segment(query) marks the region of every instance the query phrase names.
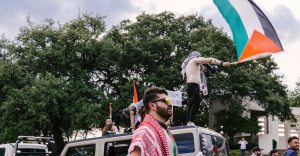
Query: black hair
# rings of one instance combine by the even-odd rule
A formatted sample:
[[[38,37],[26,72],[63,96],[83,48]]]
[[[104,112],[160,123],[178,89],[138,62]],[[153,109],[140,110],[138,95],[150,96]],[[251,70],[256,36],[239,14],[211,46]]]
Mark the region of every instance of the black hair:
[[[253,148],[252,152],[261,151],[262,149],[258,147],[254,147],[256,148]]]
[[[274,149],[270,151],[269,156],[273,156],[271,155],[278,152],[278,150],[276,149]]]
[[[295,136],[291,136],[293,137],[289,137],[287,141],[289,145],[291,142],[293,142],[291,141],[295,139],[299,140],[299,138]]]
[[[157,94],[164,94],[168,95],[167,91],[163,88],[158,87],[154,87],[152,88],[148,88],[145,92],[143,96],[143,101],[145,109],[145,112],[148,113],[149,113],[150,109],[149,104],[150,102],[156,100],[158,98]]]

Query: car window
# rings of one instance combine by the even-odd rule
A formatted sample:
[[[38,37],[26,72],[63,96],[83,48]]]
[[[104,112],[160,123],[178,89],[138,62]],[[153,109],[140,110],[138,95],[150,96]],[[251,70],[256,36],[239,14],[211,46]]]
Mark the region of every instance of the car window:
[[[4,156],[5,152],[5,148],[0,148],[0,156]]]
[[[178,153],[180,154],[187,153],[193,153],[195,152],[195,148],[194,141],[193,133],[185,133],[181,134],[175,134],[173,135],[176,142],[176,143],[178,149]]]
[[[202,152],[204,156],[217,156],[215,155],[222,156],[228,156],[228,151],[227,147],[225,143],[225,140],[219,137],[207,134],[202,134],[200,135],[201,141],[201,146]]]
[[[128,149],[130,145],[131,141],[132,140],[123,140],[121,141],[109,142],[105,143],[104,148],[105,146],[104,150],[105,148],[104,155],[107,156],[127,156],[128,152]]]
[[[87,145],[74,147],[70,147],[67,152],[66,156],[95,156],[95,144],[90,144],[92,145]]]

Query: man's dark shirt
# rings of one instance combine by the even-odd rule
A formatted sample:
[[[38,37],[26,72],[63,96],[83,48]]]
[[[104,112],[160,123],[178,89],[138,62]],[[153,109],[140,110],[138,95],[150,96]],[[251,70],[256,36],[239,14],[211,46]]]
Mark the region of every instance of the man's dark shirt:
[[[283,156],[297,156],[297,151],[291,148],[289,148],[284,152]]]

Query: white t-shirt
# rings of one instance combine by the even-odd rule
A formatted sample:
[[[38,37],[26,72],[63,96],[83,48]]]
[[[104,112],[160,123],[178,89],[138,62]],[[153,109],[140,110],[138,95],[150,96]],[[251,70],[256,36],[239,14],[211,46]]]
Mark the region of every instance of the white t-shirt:
[[[188,63],[186,67],[186,73],[187,83],[195,83],[200,84],[200,80],[201,80],[200,76],[201,70],[200,72],[201,64],[213,64],[220,65],[221,63],[221,61],[213,58],[197,57],[194,58],[192,58]]]
[[[245,140],[241,140],[240,142],[239,140],[240,148],[241,149],[246,149],[246,145],[249,143]]]

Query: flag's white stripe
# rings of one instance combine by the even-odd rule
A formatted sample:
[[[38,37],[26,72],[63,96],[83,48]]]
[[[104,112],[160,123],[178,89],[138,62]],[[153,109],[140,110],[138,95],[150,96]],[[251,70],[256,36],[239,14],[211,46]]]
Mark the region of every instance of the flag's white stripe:
[[[257,54],[242,60],[241,62],[240,60],[240,64],[242,62],[246,62],[252,60],[254,60],[266,57],[270,56],[274,53],[272,52],[266,52],[258,54]]]
[[[235,8],[239,15],[243,23],[248,35],[249,38],[249,40],[252,35],[254,31],[255,29],[263,34],[264,34],[264,32],[262,26],[258,17],[255,11],[252,6],[248,1],[249,0],[229,0],[229,1],[234,8]]]

